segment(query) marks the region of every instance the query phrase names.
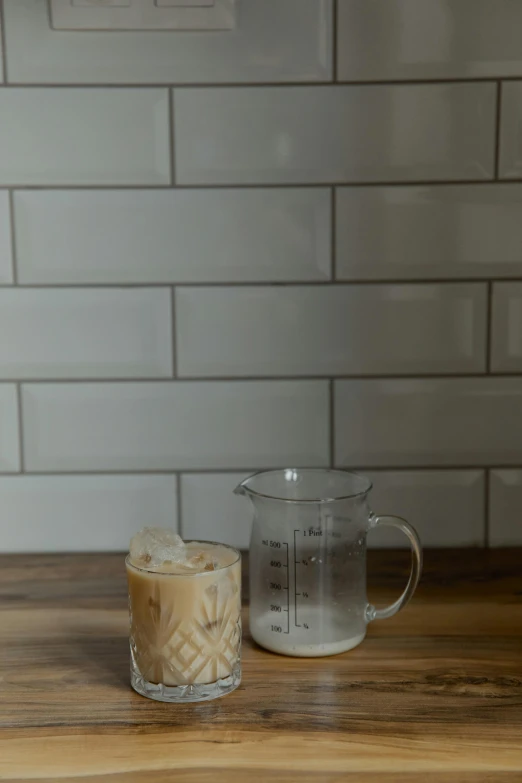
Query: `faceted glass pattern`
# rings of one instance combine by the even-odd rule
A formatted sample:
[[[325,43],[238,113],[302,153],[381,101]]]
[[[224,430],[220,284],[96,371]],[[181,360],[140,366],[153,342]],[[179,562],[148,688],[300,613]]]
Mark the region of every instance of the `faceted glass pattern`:
[[[153,574],[134,567],[128,561],[131,665],[131,684],[138,693],[161,701],[197,701],[211,699],[234,690],[240,684],[241,617],[240,560],[230,566],[206,573],[186,574]]]

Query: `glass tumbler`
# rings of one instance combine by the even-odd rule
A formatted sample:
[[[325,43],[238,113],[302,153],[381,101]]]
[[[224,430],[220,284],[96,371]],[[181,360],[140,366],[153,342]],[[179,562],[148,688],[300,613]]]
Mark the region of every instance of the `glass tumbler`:
[[[188,548],[204,550],[206,554],[214,555],[218,566],[215,570],[178,573],[153,569],[135,566],[127,555],[126,562],[129,596],[131,671],[131,685],[139,694],[155,700],[169,702],[193,702],[210,700],[229,693],[239,686],[241,679],[240,653],[241,649],[241,554],[231,547],[211,542],[186,542]]]

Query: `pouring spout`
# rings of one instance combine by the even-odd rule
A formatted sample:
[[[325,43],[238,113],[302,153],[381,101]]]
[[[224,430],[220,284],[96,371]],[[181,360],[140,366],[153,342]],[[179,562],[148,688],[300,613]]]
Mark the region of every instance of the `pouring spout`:
[[[253,493],[251,485],[252,479],[258,474],[254,474],[246,477],[233,489],[234,494],[241,496],[246,496],[253,502],[256,492]]]
[[[233,491],[235,495],[245,496],[247,493],[245,488],[242,483],[238,484]]]

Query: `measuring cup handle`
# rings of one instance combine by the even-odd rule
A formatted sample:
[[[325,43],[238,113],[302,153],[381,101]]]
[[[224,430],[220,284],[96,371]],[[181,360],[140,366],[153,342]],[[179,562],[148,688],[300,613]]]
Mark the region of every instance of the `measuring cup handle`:
[[[373,515],[370,519],[370,529],[380,526],[388,526],[396,528],[403,532],[409,540],[412,552],[411,570],[408,582],[404,591],[398,599],[391,605],[383,609],[376,609],[373,605],[369,604],[366,608],[366,621],[369,622],[374,620],[385,619],[393,616],[405,606],[411,598],[418,584],[421,575],[422,567],[422,552],[421,543],[417,533],[413,527],[405,520],[399,517],[393,516],[383,516]]]

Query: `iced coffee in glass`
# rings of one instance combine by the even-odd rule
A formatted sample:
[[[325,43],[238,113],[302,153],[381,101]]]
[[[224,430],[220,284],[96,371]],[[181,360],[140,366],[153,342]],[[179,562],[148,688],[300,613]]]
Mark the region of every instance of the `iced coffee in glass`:
[[[173,532],[157,528],[145,528],[132,539],[126,562],[129,594],[131,670],[131,686],[140,694],[156,700],[171,702],[187,702],[209,700],[229,693],[240,684],[241,612],[241,557],[238,551],[223,544],[201,541],[184,542]]]

